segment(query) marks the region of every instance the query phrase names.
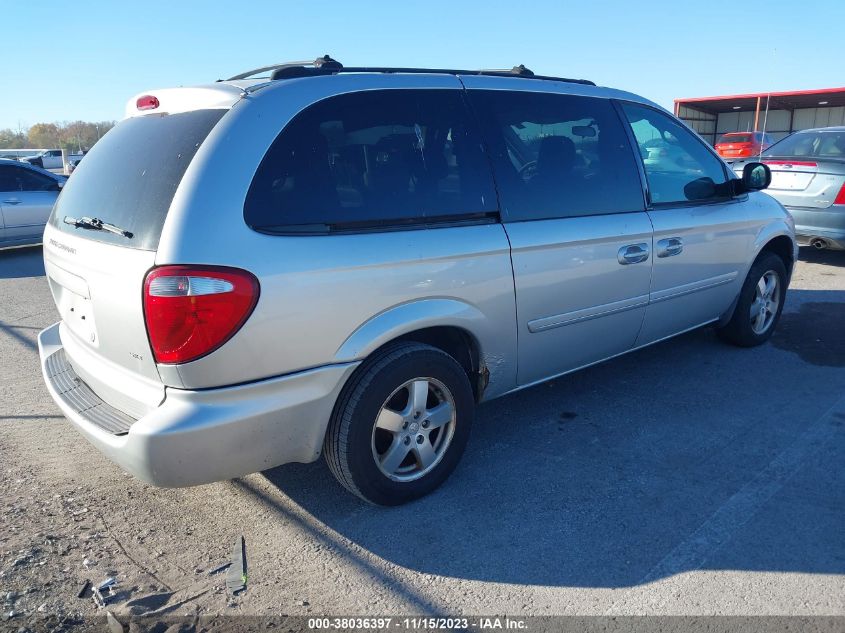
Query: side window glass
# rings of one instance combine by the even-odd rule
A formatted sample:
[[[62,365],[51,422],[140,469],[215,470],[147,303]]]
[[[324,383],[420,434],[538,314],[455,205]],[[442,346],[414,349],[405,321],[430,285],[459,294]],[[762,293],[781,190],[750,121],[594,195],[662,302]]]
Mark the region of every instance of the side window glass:
[[[20,191],[46,191],[54,188],[54,181],[50,178],[41,174],[36,173],[31,170],[19,168],[15,170],[15,176],[18,181]]]
[[[623,108],[629,121],[639,147],[647,178],[652,204],[667,204],[724,199],[731,196],[731,188],[721,162],[714,156],[694,134],[667,115],[652,109],[632,104],[623,104]]]
[[[459,90],[397,90],[363,91],[332,97],[306,108],[285,127],[262,160],[250,187],[244,208],[245,221],[254,228],[270,231],[326,232],[331,230],[363,228],[374,225],[391,226],[497,212],[497,202],[488,161]]]
[[[5,192],[20,191],[17,179],[14,176],[15,167],[4,166],[0,166],[0,192]]]
[[[841,157],[841,156],[845,155],[845,134],[830,133],[826,133],[821,135],[818,153],[819,156]]]
[[[559,94],[512,91],[471,90],[470,98],[482,121],[494,168],[504,219],[514,221],[606,214],[643,210],[644,205],[642,187],[633,152],[621,121],[609,100]]]

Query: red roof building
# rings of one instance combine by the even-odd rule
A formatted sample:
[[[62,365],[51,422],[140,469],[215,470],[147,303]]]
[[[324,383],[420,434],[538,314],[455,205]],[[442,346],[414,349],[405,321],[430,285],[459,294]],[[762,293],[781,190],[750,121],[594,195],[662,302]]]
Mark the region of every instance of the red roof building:
[[[726,96],[674,99],[674,113],[713,145],[723,133],[736,132],[764,131],[776,141],[797,130],[838,125],[845,125],[845,87],[812,90],[746,94]]]

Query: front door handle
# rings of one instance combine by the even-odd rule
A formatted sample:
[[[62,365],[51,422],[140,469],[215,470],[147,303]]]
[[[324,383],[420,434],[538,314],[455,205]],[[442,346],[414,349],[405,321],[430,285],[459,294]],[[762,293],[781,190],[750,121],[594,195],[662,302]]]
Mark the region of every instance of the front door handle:
[[[627,265],[639,263],[646,261],[649,257],[649,247],[647,243],[640,243],[636,244],[628,245],[619,249],[618,254],[618,262],[622,265]]]
[[[2,201],[3,204],[7,204],[14,205],[20,204],[22,201],[19,199],[8,199]]]
[[[681,238],[677,237],[670,238],[665,238],[658,241],[656,251],[657,257],[662,258],[669,257],[680,254],[683,250],[683,243]]]

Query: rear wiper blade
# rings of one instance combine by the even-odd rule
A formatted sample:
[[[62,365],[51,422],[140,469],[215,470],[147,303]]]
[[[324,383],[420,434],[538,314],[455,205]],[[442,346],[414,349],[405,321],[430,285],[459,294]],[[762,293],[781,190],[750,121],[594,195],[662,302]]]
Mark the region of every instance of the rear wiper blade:
[[[98,218],[92,218],[85,216],[77,219],[66,215],[63,219],[64,223],[72,225],[78,228],[84,228],[96,230],[102,230],[122,236],[131,239],[134,234],[113,224],[108,223]]]

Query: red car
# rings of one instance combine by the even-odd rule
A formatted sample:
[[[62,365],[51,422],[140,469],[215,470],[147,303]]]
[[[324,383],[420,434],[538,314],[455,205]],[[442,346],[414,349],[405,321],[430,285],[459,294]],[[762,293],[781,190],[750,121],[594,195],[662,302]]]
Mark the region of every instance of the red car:
[[[725,134],[720,137],[715,145],[716,152],[724,158],[730,158],[747,157],[757,155],[768,148],[773,142],[771,138],[766,134],[761,132],[735,132]]]

